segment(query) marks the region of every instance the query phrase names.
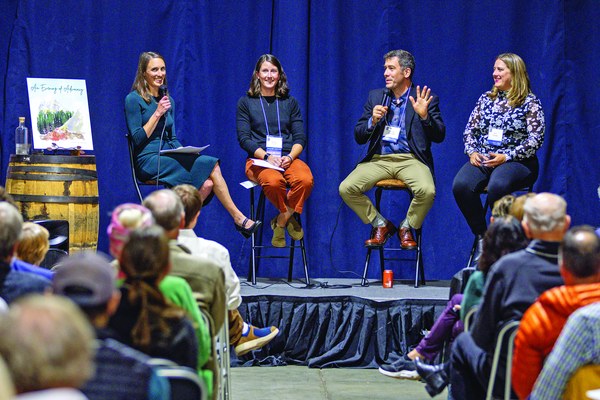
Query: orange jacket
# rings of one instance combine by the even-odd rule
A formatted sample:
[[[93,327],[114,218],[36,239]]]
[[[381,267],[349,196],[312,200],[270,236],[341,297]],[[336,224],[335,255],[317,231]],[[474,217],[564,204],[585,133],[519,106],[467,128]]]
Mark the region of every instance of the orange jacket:
[[[581,307],[595,302],[600,301],[600,283],[587,284],[555,287],[542,293],[538,299],[525,313],[521,321],[515,341],[515,347],[512,368],[512,386],[521,400],[527,398],[531,392],[538,376],[542,369],[545,358],[550,353],[568,318],[572,313]]]

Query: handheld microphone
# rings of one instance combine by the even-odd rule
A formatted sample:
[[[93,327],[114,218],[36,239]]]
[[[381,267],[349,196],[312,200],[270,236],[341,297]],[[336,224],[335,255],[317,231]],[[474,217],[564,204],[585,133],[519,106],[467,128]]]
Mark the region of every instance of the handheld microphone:
[[[391,103],[390,89],[385,89],[383,93],[383,95],[381,103],[382,106],[389,107]]]
[[[158,90],[159,97],[162,98],[168,95],[168,92],[167,85],[161,85]]]

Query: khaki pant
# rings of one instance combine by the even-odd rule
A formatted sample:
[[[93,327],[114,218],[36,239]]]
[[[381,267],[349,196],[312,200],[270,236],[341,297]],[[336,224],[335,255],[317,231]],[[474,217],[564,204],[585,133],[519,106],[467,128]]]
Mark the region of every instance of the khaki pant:
[[[418,229],[422,226],[425,217],[432,206],[435,196],[435,187],[432,175],[427,165],[416,159],[413,154],[391,154],[389,155],[376,155],[368,162],[360,163],[342,182],[339,187],[339,193],[344,201],[359,217],[365,225],[371,222],[376,218],[376,209],[370,199],[364,193],[368,191],[379,181],[385,179],[399,179],[406,183],[411,190],[414,196],[408,209],[406,216],[411,227]]]
[[[228,313],[229,338],[230,344],[235,346],[237,344],[241,337],[243,329],[243,324],[244,322],[238,310],[237,309],[233,310],[229,310]]]

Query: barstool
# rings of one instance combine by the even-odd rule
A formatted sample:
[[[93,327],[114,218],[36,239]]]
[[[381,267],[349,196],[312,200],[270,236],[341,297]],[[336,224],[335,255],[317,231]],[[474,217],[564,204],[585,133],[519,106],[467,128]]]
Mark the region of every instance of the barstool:
[[[393,258],[385,258],[384,251],[396,252],[403,251],[415,251],[415,276],[414,287],[417,288],[421,284],[426,284],[422,254],[422,228],[415,229],[416,236],[415,239],[417,244],[416,248],[408,250],[400,247],[391,247],[377,246],[367,247],[367,254],[362,278],[361,282],[361,286],[366,286],[368,269],[372,250],[377,248],[379,252],[380,266],[382,276],[385,269],[385,260],[390,260]],[[383,190],[399,190],[406,191],[409,195],[411,202],[413,198],[413,194],[409,187],[401,180],[395,179],[385,179],[375,183],[376,192],[375,190],[376,209],[380,211],[381,198]]]
[[[259,254],[263,248],[275,248],[272,246],[262,244],[263,234],[263,228],[269,223],[264,220],[265,208],[265,196],[262,189],[259,196],[258,205],[255,210],[255,196],[254,191],[255,187],[260,187],[258,183],[249,180],[239,183],[245,188],[249,190],[250,198],[250,219],[255,220],[261,220],[264,222],[251,237],[251,255],[249,265],[249,271],[247,281],[251,281],[252,285],[256,285],[256,274],[260,258],[289,258],[288,273],[288,282],[292,282],[292,274],[294,259],[295,249],[299,248],[301,252],[304,270],[305,284],[310,286],[310,281],[308,269],[308,265],[305,247],[304,238],[300,239],[297,245],[295,240],[290,238],[291,241],[289,246],[286,246],[290,251],[288,256],[276,255],[266,256]],[[298,214],[294,214],[291,218],[295,218],[302,227],[301,219]]]
[[[478,241],[476,235],[471,248],[469,259],[466,267],[468,268],[471,266],[477,247]],[[480,194],[486,194],[486,199],[484,205],[484,209],[487,215],[488,208],[492,208],[494,204],[489,204],[489,200],[487,196],[487,185]],[[511,193],[529,193],[533,191],[533,183],[528,186],[524,187]]]

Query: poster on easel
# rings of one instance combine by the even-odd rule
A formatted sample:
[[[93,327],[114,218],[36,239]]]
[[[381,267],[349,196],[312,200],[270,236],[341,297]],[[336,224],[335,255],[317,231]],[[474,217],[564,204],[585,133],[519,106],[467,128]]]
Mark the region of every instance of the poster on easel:
[[[54,150],[69,149],[93,150],[93,145],[86,84],[85,80],[75,79],[27,78],[33,142],[34,149],[50,149]]]

